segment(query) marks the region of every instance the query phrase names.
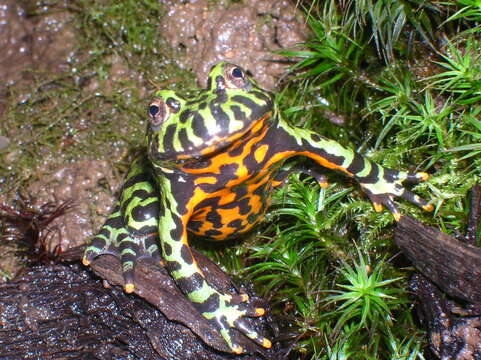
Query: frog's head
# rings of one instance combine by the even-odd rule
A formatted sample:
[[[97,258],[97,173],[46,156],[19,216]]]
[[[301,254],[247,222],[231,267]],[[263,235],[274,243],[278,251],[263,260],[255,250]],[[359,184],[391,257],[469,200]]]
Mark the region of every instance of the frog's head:
[[[157,92],[148,109],[149,125],[147,138],[150,160],[157,164],[168,162],[175,162],[206,157],[228,146],[249,132],[256,124],[269,118],[274,104],[270,93],[258,87],[256,83],[246,75],[245,71],[241,67],[225,62],[221,62],[214,66],[209,73],[207,88],[186,99],[181,97],[172,90],[161,90]]]

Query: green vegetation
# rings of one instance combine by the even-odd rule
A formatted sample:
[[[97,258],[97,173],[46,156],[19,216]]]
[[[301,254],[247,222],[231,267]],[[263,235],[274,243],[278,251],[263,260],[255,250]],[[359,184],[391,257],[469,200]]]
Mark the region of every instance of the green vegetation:
[[[481,29],[481,5],[478,0],[422,1],[327,0],[314,2],[305,12],[313,35],[303,51],[285,51],[285,55],[296,61],[277,100],[286,118],[299,125],[310,127],[355,149],[388,167],[430,172],[433,178],[415,187],[415,192],[432,201],[436,207],[434,215],[422,211],[404,201],[397,202],[402,212],[446,229],[464,232],[468,210],[467,193],[481,174],[481,57],[479,53]],[[327,172],[331,185],[324,190],[311,178],[295,175],[275,194],[272,208],[260,230],[241,244],[209,253],[234,275],[253,280],[262,295],[268,297],[275,312],[298,331],[296,354],[305,359],[424,359],[425,338],[411,317],[412,301],[405,289],[413,268],[404,268],[392,239],[394,220],[388,212],[376,213],[360,189],[342,176]],[[17,191],[37,177],[37,167],[46,160],[61,162],[78,159],[108,158],[124,172],[134,149],[142,145],[146,100],[153,89],[164,87],[187,89],[193,85],[193,77],[172,64],[167,48],[158,35],[158,20],[162,13],[157,0],[110,2],[106,1],[78,0],[68,4],[75,15],[75,25],[82,35],[76,57],[69,72],[56,75],[34,74],[37,84],[27,91],[12,86],[8,92],[5,114],[0,125],[0,133],[11,140],[9,147],[0,151],[1,193]],[[129,75],[112,82],[113,70],[120,62]],[[342,127],[331,123],[332,113],[345,122]],[[18,102],[20,92],[24,101]]]
[[[156,0],[109,2],[86,0],[78,0],[67,3],[78,40],[68,71],[52,73],[43,71],[31,72],[34,82],[33,87],[26,89],[19,84],[7,90],[6,110],[0,123],[0,134],[10,139],[10,146],[0,151],[0,173],[2,177],[1,193],[13,194],[30,182],[37,179],[38,167],[42,164],[58,165],[73,160],[99,158],[110,159],[122,172],[126,170],[130,157],[118,163],[142,144],[145,131],[144,117],[146,110],[146,100],[155,89],[170,86],[176,88],[187,88],[194,85],[192,74],[179,69],[170,59],[169,49],[158,35],[158,24],[163,11]],[[63,11],[62,6],[50,1],[44,5],[27,9],[28,18]]]
[[[431,180],[414,187],[416,193],[432,201],[436,208],[434,214],[426,213],[403,201],[397,202],[402,212],[449,230],[465,231],[468,209],[467,193],[481,175],[481,104],[481,57],[479,53],[481,10],[480,1],[348,1],[316,1],[305,11],[313,35],[303,51],[285,51],[284,55],[297,59],[291,70],[292,76],[277,99],[286,117],[295,123],[310,127],[367,155],[386,166],[432,173]],[[422,359],[426,341],[411,316],[412,302],[405,289],[413,268],[403,268],[392,240],[394,218],[386,211],[376,214],[357,188],[350,188],[350,181],[329,173],[331,185],[326,189],[320,189],[313,179],[292,176],[287,187],[277,193],[269,220],[262,232],[267,244],[247,244],[256,263],[243,271],[261,284],[264,291],[300,330],[298,350],[308,359]],[[333,113],[346,122],[342,127],[330,123]]]

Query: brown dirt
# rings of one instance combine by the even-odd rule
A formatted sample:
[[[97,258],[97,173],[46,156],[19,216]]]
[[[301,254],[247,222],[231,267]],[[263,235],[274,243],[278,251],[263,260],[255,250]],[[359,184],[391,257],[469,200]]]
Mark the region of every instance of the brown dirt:
[[[167,14],[161,21],[160,30],[163,37],[175,48],[184,49],[185,57],[179,61],[179,65],[193,69],[201,85],[205,86],[208,72],[213,65],[222,60],[228,61],[240,65],[251,72],[256,80],[265,88],[272,89],[281,75],[286,71],[287,65],[281,62],[284,58],[271,52],[294,47],[307,39],[308,33],[304,18],[301,13],[289,0],[251,0],[235,3],[225,0],[219,1],[214,5],[207,0],[192,0],[181,4],[175,1],[165,1],[170,9]]]

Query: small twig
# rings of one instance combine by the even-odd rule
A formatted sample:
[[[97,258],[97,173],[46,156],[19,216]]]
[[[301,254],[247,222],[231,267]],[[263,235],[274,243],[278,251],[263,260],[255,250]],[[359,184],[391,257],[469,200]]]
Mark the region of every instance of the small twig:
[[[481,215],[481,186],[477,184],[473,186],[471,193],[471,199],[470,211],[468,221],[468,225],[465,238],[467,243],[471,245],[476,246],[478,228]]]

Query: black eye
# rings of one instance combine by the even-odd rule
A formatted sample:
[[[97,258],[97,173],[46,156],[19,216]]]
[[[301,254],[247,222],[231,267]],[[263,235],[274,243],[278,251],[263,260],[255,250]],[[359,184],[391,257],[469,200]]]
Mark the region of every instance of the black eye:
[[[149,113],[151,117],[155,117],[158,113],[159,111],[159,107],[156,105],[151,105],[149,108]]]
[[[243,78],[243,73],[241,69],[237,67],[232,70],[232,76],[235,78]]]

